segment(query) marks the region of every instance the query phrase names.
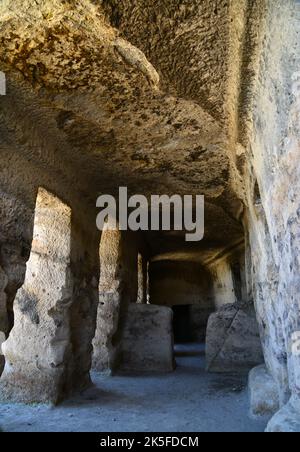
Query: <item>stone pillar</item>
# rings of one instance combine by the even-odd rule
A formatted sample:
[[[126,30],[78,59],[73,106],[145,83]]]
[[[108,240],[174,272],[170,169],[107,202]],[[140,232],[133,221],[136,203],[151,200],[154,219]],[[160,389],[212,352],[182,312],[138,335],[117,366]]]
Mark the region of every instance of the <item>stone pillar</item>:
[[[5,273],[0,266],[0,376],[2,372],[4,367],[4,357],[2,351],[2,344],[5,340],[8,329],[8,323],[7,302],[7,296],[5,292],[5,289],[7,285],[8,279]]]
[[[63,398],[68,391],[68,370],[71,357],[70,324],[70,307],[72,303],[72,280],[70,268],[71,242],[71,209],[55,197],[44,190],[40,189],[37,197],[32,247],[23,287],[18,291],[14,306],[15,324],[8,339],[2,346],[6,361],[4,371],[1,378],[1,393],[3,398],[19,402],[49,402],[56,403]]]
[[[99,276],[99,241],[96,237],[93,239],[91,231],[86,240],[81,230],[72,223],[72,254],[71,261],[73,288],[73,301],[70,314],[71,334],[71,338],[73,358],[70,364],[70,383],[72,392],[77,392],[83,390],[91,384],[90,371],[92,364],[92,342],[95,334],[97,311],[99,298],[98,294]],[[95,235],[99,236],[98,231],[95,230]]]
[[[119,365],[121,358],[121,342],[124,320],[127,310],[129,304],[137,301],[137,250],[133,235],[129,233],[117,230],[110,230],[110,223],[108,223],[103,230],[100,247],[100,269],[99,302],[96,331],[93,343],[93,369],[97,371],[106,372],[110,372],[116,369]]]
[[[206,367],[209,372],[248,372],[251,368],[263,363],[264,361],[258,325],[253,304],[249,302],[247,294],[245,277],[241,273],[245,271],[245,265],[241,264],[242,255],[229,257],[214,264],[212,268],[212,273],[214,280],[214,292],[217,311],[210,316],[208,322],[206,338]]]
[[[215,304],[216,310],[227,304],[232,304],[237,301],[235,292],[234,287],[234,282],[230,264],[227,258],[222,260],[218,261],[211,266],[211,271],[213,279],[213,287]]]
[[[140,254],[138,256],[138,295],[137,302],[140,304],[147,304],[148,298],[148,263],[146,259]]]

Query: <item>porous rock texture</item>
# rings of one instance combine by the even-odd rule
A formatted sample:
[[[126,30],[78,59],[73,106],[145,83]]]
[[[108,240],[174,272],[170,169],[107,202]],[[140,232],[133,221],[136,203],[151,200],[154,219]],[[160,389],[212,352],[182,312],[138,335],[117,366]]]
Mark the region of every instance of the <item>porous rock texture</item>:
[[[6,334],[8,330],[8,321],[7,300],[7,296],[5,292],[5,289],[7,285],[7,277],[1,267],[0,268],[0,373],[1,375],[3,369],[4,363],[4,359],[2,351],[2,344],[6,336]]]
[[[292,397],[287,404],[282,407],[274,416],[269,423],[266,430],[267,433],[300,433],[300,421],[299,414],[300,410],[299,401],[298,397]]]
[[[143,255],[139,254],[138,257],[138,289],[137,302],[142,304],[146,304],[148,302],[149,298],[149,275],[148,270],[149,264],[147,260]]]
[[[288,430],[299,427],[299,410],[300,360],[296,340],[300,331],[299,316],[299,210],[300,200],[299,196],[300,144],[299,139],[300,91],[299,64],[300,60],[299,47],[300,11],[298,2],[283,2],[273,1],[265,17],[265,39],[258,61],[258,76],[252,120],[253,128],[249,143],[249,180],[248,184],[249,216],[248,220],[253,267],[253,277],[255,301],[266,363],[268,370],[276,382],[281,407],[292,400],[275,419],[269,426],[269,431],[280,429],[278,423],[282,422],[281,430]]]
[[[1,394],[8,397],[13,386],[12,394],[17,393],[17,400],[29,401],[51,401],[56,402],[60,397],[60,393],[65,383],[70,352],[70,338],[69,311],[72,301],[72,282],[70,266],[71,236],[71,210],[58,200],[45,192],[40,191],[37,201],[33,239],[31,253],[27,266],[25,281],[18,293],[14,304],[15,324],[9,338],[2,347],[6,358],[6,366],[1,381]],[[51,208],[51,216],[48,215]]]
[[[234,168],[227,148],[228,142],[224,129],[211,113],[216,110],[216,116],[224,117],[222,102],[212,97],[226,97],[227,71],[218,73],[214,63],[226,67],[224,60],[229,57],[223,49],[229,37],[230,20],[227,2],[222,1],[217,9],[205,2],[184,3],[170,2],[167,8],[169,18],[157,15],[156,26],[162,30],[152,39],[160,41],[153,46],[157,51],[156,57],[151,59],[146,48],[149,44],[149,36],[146,41],[143,34],[149,27],[138,26],[140,10],[153,15],[157,8],[153,4],[146,8],[142,1],[132,14],[132,24],[140,38],[132,42],[123,30],[114,28],[110,22],[109,7],[113,6],[115,15],[123,15],[117,11],[127,5],[106,3],[84,0],[74,3],[58,1],[27,1],[1,2],[1,53],[2,69],[7,71],[8,92],[4,125],[9,119],[11,127],[18,110],[27,108],[27,115],[21,115],[18,128],[23,136],[22,142],[27,143],[33,125],[31,121],[29,129],[21,125],[33,115],[39,118],[39,131],[48,124],[46,136],[58,153],[59,141],[65,152],[56,157],[70,162],[61,166],[71,176],[75,168],[80,168],[77,184],[89,192],[90,196],[102,189],[109,193],[125,182],[131,191],[139,192],[142,177],[144,194],[181,192],[207,194],[211,211],[220,211],[231,228],[233,234],[239,235],[239,225],[232,218],[232,214],[242,207],[232,189]],[[199,46],[206,46],[208,64],[205,84],[201,90],[194,87],[197,96],[177,91],[165,81],[164,73],[156,75],[168,53],[161,45],[170,46],[174,39],[187,47],[185,54],[190,60],[194,52],[201,53],[201,48],[194,50],[193,40],[198,38],[199,21],[204,24],[203,35],[211,26],[206,21],[210,16],[224,26],[224,35],[218,36],[211,31],[209,40],[199,40]],[[199,59],[194,58],[195,66],[181,72],[181,79],[175,84],[192,87],[190,77],[197,80]],[[168,35],[160,25],[161,20],[174,31],[176,36]],[[220,42],[211,51],[217,52],[220,61],[208,52],[215,38]],[[221,79],[210,87],[210,74]],[[18,108],[13,107],[13,96],[18,96]],[[167,66],[175,63],[171,56]],[[24,153],[35,153],[32,148]],[[204,107],[214,105],[211,111]]]
[[[250,399],[250,413],[254,416],[267,417],[271,418],[279,409],[279,402],[278,389],[275,381],[268,371],[265,365],[260,365],[251,370],[248,383],[249,387]]]
[[[237,305],[233,304],[227,304],[209,317],[206,338],[206,366],[208,371],[213,372],[247,372],[254,366],[263,363],[263,357],[255,313],[252,307],[241,308]]]
[[[174,346],[173,341],[172,318],[173,318],[172,310],[168,307],[139,304],[131,304],[128,310],[123,336],[122,347],[122,360],[120,370],[128,372],[170,372],[174,370],[174,354],[173,350]]]
[[[80,300],[80,311],[91,310],[91,302],[86,307],[82,288],[80,294],[77,284],[75,271],[71,268],[72,226],[70,208],[45,190],[40,189],[37,198],[32,246],[24,284],[17,294],[14,304],[14,326],[8,339],[2,346],[6,361],[1,380],[1,396],[5,399],[27,402],[49,402],[56,403],[74,390],[86,386],[89,382],[89,361],[91,337],[84,337],[84,329],[81,324],[80,338],[76,338],[77,326],[73,321],[77,318],[77,310],[78,296]],[[94,325],[90,333],[94,332]]]
[[[138,254],[137,245],[133,239],[133,234],[116,229],[112,231],[109,221],[105,226],[102,234],[100,248],[100,257],[101,273],[99,287],[99,300],[95,336],[93,340],[93,369],[102,372],[112,372],[118,367],[120,360],[123,330],[128,304],[137,302],[138,288]]]
[[[300,358],[295,347],[295,338],[299,332],[299,156],[299,2],[292,0],[203,0],[167,0],[163,2],[140,0],[77,0],[2,0],[0,4],[0,70],[6,74],[7,94],[0,98],[0,334],[9,338],[3,353],[24,323],[29,322],[32,303],[25,304],[23,315],[18,306],[19,297],[28,287],[30,275],[26,269],[31,250],[37,193],[42,186],[71,210],[71,242],[69,259],[72,278],[72,302],[69,309],[70,343],[77,370],[68,381],[68,389],[87,385],[97,314],[100,234],[95,227],[95,199],[101,193],[117,194],[119,186],[127,185],[129,193],[158,194],[202,194],[206,196],[205,239],[197,244],[185,243],[185,232],[150,232],[143,235],[147,260],[151,262],[182,262],[200,265],[210,274],[211,288],[222,328],[237,314],[244,333],[254,321],[250,312],[254,301],[267,370],[274,379],[285,419],[281,429],[297,428],[299,415]],[[36,342],[40,331],[30,324],[31,335],[24,338]],[[231,260],[237,249],[244,258],[244,264]],[[17,385],[10,382],[15,399],[22,399]],[[238,306],[222,307],[225,298]],[[122,330],[122,321],[117,328],[117,344]],[[25,285],[14,302],[17,293],[26,279]],[[279,428],[271,421],[269,430]],[[282,410],[274,420],[281,419]]]
[[[212,291],[216,313],[212,313],[208,320],[206,334],[206,366],[208,371],[215,372],[247,372],[255,365],[261,364],[264,360],[258,327],[253,304],[251,269],[245,258],[248,248],[239,245],[229,253],[221,255],[210,262],[209,268],[213,282]]]

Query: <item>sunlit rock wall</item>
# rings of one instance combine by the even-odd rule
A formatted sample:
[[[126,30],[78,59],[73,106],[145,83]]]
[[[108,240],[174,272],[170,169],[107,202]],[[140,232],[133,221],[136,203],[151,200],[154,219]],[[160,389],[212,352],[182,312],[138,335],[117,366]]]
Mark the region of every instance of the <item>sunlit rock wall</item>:
[[[277,384],[281,405],[287,403],[293,394],[292,401],[299,411],[300,383],[300,357],[295,340],[300,330],[299,302],[300,284],[300,209],[300,140],[300,53],[299,49],[300,15],[299,2],[290,2],[272,1],[266,19],[266,33],[259,65],[259,73],[253,113],[253,132],[248,152],[250,175],[248,188],[250,241],[252,253],[254,294],[266,364]]]

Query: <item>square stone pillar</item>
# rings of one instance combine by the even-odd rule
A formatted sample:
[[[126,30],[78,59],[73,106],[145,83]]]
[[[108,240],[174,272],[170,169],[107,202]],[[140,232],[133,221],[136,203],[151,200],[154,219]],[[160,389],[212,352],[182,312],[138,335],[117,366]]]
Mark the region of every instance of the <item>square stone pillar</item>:
[[[5,368],[1,378],[1,397],[12,401],[30,403],[35,402],[56,403],[63,398],[68,391],[68,374],[71,357],[70,324],[69,312],[72,301],[72,279],[70,267],[71,243],[71,209],[54,196],[40,188],[37,198],[33,238],[31,253],[28,263],[24,285],[18,292],[14,304],[15,323],[8,340],[1,346],[5,357]]]
[[[112,230],[109,222],[103,230],[100,247],[100,269],[99,302],[97,317],[97,323],[95,335],[93,343],[93,369],[102,372],[112,372],[118,368],[120,361],[122,334],[124,324],[124,320],[129,304],[137,302],[138,282],[138,255],[136,238],[133,233],[116,230]]]

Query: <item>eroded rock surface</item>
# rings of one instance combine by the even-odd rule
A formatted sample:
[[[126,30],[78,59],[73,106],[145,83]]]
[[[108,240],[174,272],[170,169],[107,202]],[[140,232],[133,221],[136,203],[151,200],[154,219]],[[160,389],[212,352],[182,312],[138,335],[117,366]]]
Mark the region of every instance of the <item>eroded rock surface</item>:
[[[265,365],[262,365],[255,368],[250,372],[248,386],[249,384],[250,404],[250,411],[253,416],[260,416],[267,417],[271,418],[279,409],[279,403],[278,388],[276,383],[272,376],[269,373]]]
[[[149,305],[133,304],[129,306],[125,324],[122,341],[122,359],[120,369],[127,372],[170,372],[174,370],[173,334],[172,323],[173,314],[171,309],[167,307]]]
[[[8,319],[7,300],[7,296],[5,292],[8,280],[7,276],[4,272],[0,266],[0,376],[2,372],[4,365],[4,359],[2,351],[2,345],[8,332]]]
[[[30,258],[28,263],[24,285],[19,291],[14,304],[15,324],[9,338],[2,346],[6,361],[5,369],[1,378],[1,391],[2,397],[20,402],[51,402],[55,403],[60,399],[65,388],[71,352],[69,311],[72,303],[72,281],[70,265],[71,251],[71,212],[68,207],[41,189],[37,201],[33,242]]]
[[[300,398],[299,381],[300,358],[297,349],[297,339],[300,328],[299,319],[299,204],[299,165],[300,157],[299,124],[300,101],[299,92],[299,39],[300,17],[299,4],[294,2],[274,2],[267,15],[266,41],[259,59],[259,70],[256,101],[253,113],[253,130],[249,145],[250,177],[248,189],[249,195],[249,223],[253,268],[253,279],[256,307],[266,362],[268,370],[276,382],[281,406],[287,404],[292,394],[295,401]],[[283,421],[282,429],[289,428],[287,418],[293,409],[298,410],[299,404],[294,402],[292,409],[290,405],[275,418],[276,429],[280,429],[278,422]],[[281,12],[278,16],[278,7]]]
[[[109,222],[103,230],[100,247],[100,258],[101,272],[99,288],[99,302],[97,316],[97,322],[95,336],[93,342],[93,368],[98,371],[105,372],[113,371],[119,366],[122,341],[122,333],[124,325],[124,318],[126,315],[129,303],[134,303],[137,301],[138,289],[138,254],[136,245],[130,233],[121,232],[119,229],[111,231]]]
[[[72,212],[70,207],[44,189],[40,189],[37,196],[32,246],[24,284],[17,294],[14,304],[14,326],[6,342],[1,345],[5,360],[5,368],[1,378],[1,398],[21,402],[46,402],[57,403],[74,391],[85,388],[90,383],[89,372],[91,365],[91,343],[95,328],[97,300],[97,287],[93,281],[92,272],[87,261],[83,270],[79,265],[83,245],[77,231],[72,222]]]
[[[207,370],[211,372],[236,372],[240,371],[245,372],[249,371],[255,364],[261,364],[263,360],[260,338],[255,314],[252,308],[241,309],[238,305],[226,305],[210,316],[208,323],[206,341],[206,362]]]
[[[294,399],[293,398],[282,408],[276,413],[269,423],[266,430],[267,433],[300,433],[300,415],[299,417],[300,410],[299,401],[298,397]]]
[[[157,194],[202,194],[206,196],[205,239],[199,244],[186,244],[183,232],[151,232],[143,234],[145,255],[152,265],[169,265],[169,271],[180,262],[203,267],[209,286],[202,285],[220,310],[210,318],[208,333],[208,366],[219,371],[244,369],[259,362],[259,340],[251,306],[254,299],[267,370],[277,384],[281,410],[269,430],[290,429],[289,416],[294,428],[298,428],[300,372],[297,338],[300,331],[299,310],[299,160],[299,59],[300,4],[292,0],[227,1],[169,0],[160,3],[141,0],[123,1],[3,0],[0,4],[0,70],[6,74],[6,96],[0,96],[0,334],[10,335],[3,348],[7,361],[2,379],[6,393],[19,400],[46,399],[57,400],[71,388],[84,388],[89,382],[92,342],[96,325],[99,271],[99,233],[95,227],[95,199],[101,193],[117,194],[119,186],[127,185],[130,193]],[[107,251],[107,264],[102,267],[97,327],[94,345],[100,361],[110,368],[110,353],[120,353],[125,316],[129,303],[137,300],[137,245],[135,239],[122,256],[119,244]],[[54,228],[56,215],[51,211],[46,220],[50,233],[32,241],[36,198],[40,187],[45,187],[68,208],[69,233]],[[238,248],[241,252],[237,261],[231,260]],[[105,286],[106,271],[110,274],[110,283]],[[41,385],[46,388],[44,395],[39,394]],[[138,299],[145,301],[145,290]],[[44,247],[40,255],[35,248]]]

